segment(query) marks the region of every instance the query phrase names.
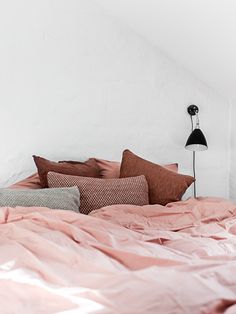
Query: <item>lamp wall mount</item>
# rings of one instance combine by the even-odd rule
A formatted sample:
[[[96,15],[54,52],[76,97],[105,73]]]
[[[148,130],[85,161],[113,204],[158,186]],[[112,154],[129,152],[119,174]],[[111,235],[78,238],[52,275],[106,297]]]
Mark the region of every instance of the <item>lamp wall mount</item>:
[[[189,105],[187,109],[187,112],[190,114],[188,115],[194,116],[195,115],[199,112],[199,108],[197,106],[192,104],[193,105]]]

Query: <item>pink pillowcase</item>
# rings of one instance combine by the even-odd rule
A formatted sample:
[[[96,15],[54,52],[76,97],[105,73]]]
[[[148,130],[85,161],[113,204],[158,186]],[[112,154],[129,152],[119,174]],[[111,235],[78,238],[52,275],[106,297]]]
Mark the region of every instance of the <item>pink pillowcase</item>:
[[[119,178],[120,176],[120,171],[121,163],[116,161],[110,161],[102,159],[94,158],[93,158],[96,162],[99,168],[100,172],[100,177],[106,179]],[[162,166],[167,169],[177,173],[178,171],[178,164],[176,163],[172,163],[174,164],[166,164]]]
[[[120,162],[104,160],[105,159],[100,159],[94,158],[99,168],[100,172],[100,177],[106,179],[119,178],[120,174],[120,167],[121,163]]]
[[[78,186],[80,193],[80,213],[87,214],[93,210],[107,206],[117,204],[129,204],[141,206],[149,204],[148,191],[148,183],[144,175],[134,177],[111,179],[106,179],[86,177],[68,175],[52,172],[48,172],[47,177],[48,184],[50,188]]]
[[[38,173],[34,173],[34,174],[18,182],[17,182],[9,187],[9,188],[14,189],[41,189],[42,187],[40,183],[40,181]]]
[[[178,173],[178,164],[176,163],[172,163],[174,164],[169,164],[161,165],[168,170],[172,171],[176,173]]]

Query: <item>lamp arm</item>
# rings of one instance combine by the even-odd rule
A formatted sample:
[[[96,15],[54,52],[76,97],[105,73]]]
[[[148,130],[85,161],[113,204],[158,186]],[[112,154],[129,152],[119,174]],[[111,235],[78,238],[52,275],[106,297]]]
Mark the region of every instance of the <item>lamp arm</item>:
[[[196,114],[196,128],[200,128],[200,122],[199,117],[197,112]]]
[[[190,116],[191,120],[191,126],[192,132],[194,128],[193,123],[193,119],[192,115]]]

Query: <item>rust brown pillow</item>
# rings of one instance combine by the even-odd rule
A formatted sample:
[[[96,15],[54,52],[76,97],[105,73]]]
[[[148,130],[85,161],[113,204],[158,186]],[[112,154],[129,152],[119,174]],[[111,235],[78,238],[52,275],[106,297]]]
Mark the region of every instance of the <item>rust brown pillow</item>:
[[[95,160],[93,159],[92,158],[84,162],[70,162],[72,161],[66,162],[67,161],[57,162],[51,161],[41,157],[33,155],[33,158],[37,168],[40,180],[40,182],[43,188],[48,187],[47,177],[47,173],[50,171],[59,173],[64,174],[77,176],[92,177],[99,177],[99,169]]]
[[[186,175],[182,175],[166,169],[164,167],[141,158],[130,151],[126,149],[123,153],[120,174],[120,178],[137,176],[141,175],[145,175],[149,186],[149,200],[150,204],[158,204],[165,205],[170,202],[179,201],[189,186],[193,183],[194,179],[193,177]]]

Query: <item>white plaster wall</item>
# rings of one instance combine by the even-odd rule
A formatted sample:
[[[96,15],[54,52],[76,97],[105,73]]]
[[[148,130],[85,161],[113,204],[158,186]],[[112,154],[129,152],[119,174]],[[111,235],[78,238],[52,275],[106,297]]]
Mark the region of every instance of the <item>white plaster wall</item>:
[[[83,159],[94,156],[110,159],[119,160],[123,149],[128,148],[148,159],[158,162],[178,162],[182,172],[191,174],[191,153],[183,148],[190,131],[190,120],[186,111],[187,104],[192,103],[199,105],[202,128],[208,140],[210,150],[197,154],[198,192],[202,195],[228,196],[229,171],[229,106],[227,101],[183,69],[178,66],[145,40],[114,18],[110,16],[92,1],[84,0],[10,0],[0,2],[0,100],[1,114],[0,185],[4,186],[35,171],[31,157],[33,153],[53,159]]]
[[[231,124],[231,137],[230,141],[231,147],[231,153],[230,168],[230,172],[229,191],[229,195],[232,200],[236,201],[236,162],[235,164],[236,156],[236,110],[235,106],[236,102],[232,100],[231,103],[231,108],[230,113],[231,121],[230,126]]]

